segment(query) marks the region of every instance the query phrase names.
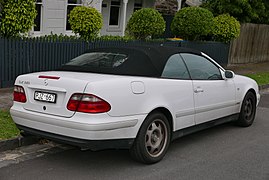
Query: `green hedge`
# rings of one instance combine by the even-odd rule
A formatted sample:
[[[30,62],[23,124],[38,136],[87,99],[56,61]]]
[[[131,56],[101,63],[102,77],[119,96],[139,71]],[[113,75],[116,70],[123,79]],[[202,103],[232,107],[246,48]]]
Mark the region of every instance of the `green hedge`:
[[[214,18],[214,23],[212,33],[214,37],[215,40],[223,42],[228,42],[235,38],[239,37],[240,33],[240,23],[233,17],[228,14],[222,14],[224,15],[220,15]]]
[[[133,13],[127,25],[127,29],[128,33],[136,39],[140,39],[144,40],[145,39],[150,38],[153,36],[157,36],[162,34],[165,30],[165,22],[161,14],[156,10],[149,8],[143,8]]]
[[[3,1],[3,8],[0,14],[1,19],[0,22],[0,32],[1,36],[6,37],[15,37],[20,36],[21,33],[25,33],[29,32],[32,28],[34,24],[34,20],[36,17],[37,13],[35,9],[35,0],[9,0],[7,1]]]
[[[83,6],[77,6],[71,11],[69,17],[70,17],[69,22],[71,26],[71,28],[73,32],[79,34],[82,38],[87,40],[95,38],[98,34],[103,24],[102,20],[102,16],[95,8]]]
[[[206,36],[210,34],[212,29],[214,16],[213,15],[209,10],[199,7],[186,7],[188,8],[183,8],[177,12],[173,20],[171,25],[171,29],[174,34],[175,35],[182,38],[186,40],[199,40],[202,36]]]

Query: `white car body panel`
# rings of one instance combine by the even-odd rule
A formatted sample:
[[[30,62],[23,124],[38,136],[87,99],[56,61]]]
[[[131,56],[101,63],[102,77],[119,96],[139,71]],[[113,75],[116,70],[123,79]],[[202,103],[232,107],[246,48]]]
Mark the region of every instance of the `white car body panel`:
[[[11,111],[12,117],[17,124],[34,128],[44,131],[53,132],[78,138],[95,139],[101,139],[134,138],[139,130],[140,126],[147,115],[156,108],[166,108],[171,112],[173,119],[173,131],[175,131],[228,115],[239,113],[241,103],[247,90],[254,87],[259,100],[258,88],[255,85],[255,81],[242,76],[236,75],[234,79],[212,82],[206,86],[203,81],[193,81],[194,87],[191,80],[177,80],[153,78],[118,76],[102,75],[87,73],[55,72],[43,72],[24,75],[18,77],[15,84],[22,85],[20,82],[30,82],[30,85],[23,84],[28,100],[31,104],[26,105],[15,101]],[[44,104],[59,111],[60,108],[66,109],[66,104],[71,94],[81,92],[94,94],[101,97],[112,105],[112,109],[107,113],[99,114],[71,113],[71,117],[66,117],[55,115],[51,113],[40,113],[43,109],[44,103],[40,102],[33,102],[32,96],[33,92],[33,82],[40,75],[44,75],[71,76],[75,78],[82,77],[85,79],[83,83],[87,87],[78,89],[78,85],[72,85],[72,81],[68,84],[58,85],[63,81],[51,80],[49,82],[50,86],[42,86],[43,79],[36,87],[47,92],[47,88],[55,86],[69,86],[74,89],[66,95],[64,103],[62,102],[60,107],[56,104]],[[133,93],[131,82],[142,82],[144,85],[144,93]],[[197,86],[203,87],[204,92],[198,93],[193,93]],[[96,134],[96,131],[106,131],[106,137],[100,133]],[[88,82],[85,81],[88,77],[90,80],[93,76],[95,79]],[[81,128],[75,128],[75,124],[81,124]],[[234,88],[241,89],[234,92]],[[31,110],[36,107],[39,110]],[[222,85],[217,87],[217,83]],[[141,86],[139,84],[138,92]],[[109,124],[113,124],[110,128]],[[120,131],[112,135],[116,131]],[[194,106],[194,99],[196,104]],[[234,81],[236,85],[233,85]]]

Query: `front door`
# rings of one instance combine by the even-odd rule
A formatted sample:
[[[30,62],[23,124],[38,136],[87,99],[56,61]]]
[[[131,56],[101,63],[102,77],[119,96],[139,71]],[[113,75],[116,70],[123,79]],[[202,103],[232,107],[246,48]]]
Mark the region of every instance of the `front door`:
[[[192,54],[183,53],[181,55],[184,59],[190,73],[192,79],[193,85],[194,100],[195,112],[195,123],[199,124],[216,119],[230,115],[234,113],[236,108],[235,97],[235,87],[233,79],[224,80],[222,77],[220,68],[212,62],[205,57]]]

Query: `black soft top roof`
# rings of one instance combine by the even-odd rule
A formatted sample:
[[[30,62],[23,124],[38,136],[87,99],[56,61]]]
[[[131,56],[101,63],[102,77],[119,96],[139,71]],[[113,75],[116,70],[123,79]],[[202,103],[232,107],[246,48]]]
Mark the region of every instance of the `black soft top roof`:
[[[96,52],[100,52],[117,53],[126,54],[129,59],[120,66],[115,68],[84,67],[65,65],[58,70],[69,71],[89,72],[96,73],[110,74],[121,75],[141,76],[152,77],[160,77],[167,62],[167,61],[171,55],[179,53],[190,53],[194,54],[201,55],[200,51],[193,50],[191,49],[178,47],[148,46],[132,46],[128,47],[115,47],[101,48],[88,50],[84,53]]]

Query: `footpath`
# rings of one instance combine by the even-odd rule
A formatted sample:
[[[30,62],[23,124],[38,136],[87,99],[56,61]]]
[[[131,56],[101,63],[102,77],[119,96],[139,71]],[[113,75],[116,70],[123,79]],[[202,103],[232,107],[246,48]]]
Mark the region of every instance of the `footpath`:
[[[252,74],[260,72],[269,72],[269,62],[265,62],[267,63],[249,64],[244,64],[228,65],[225,69],[234,71],[237,74],[243,75],[248,74]],[[19,136],[19,137],[12,139],[0,141],[0,153],[3,151],[14,149],[21,146],[33,144],[39,141],[39,139],[31,137],[23,137]],[[13,88],[2,88],[4,89],[0,89],[0,110],[9,110],[12,105],[12,96]],[[262,86],[261,85],[260,90],[269,90],[269,83],[268,85]]]
[[[225,67],[225,69],[234,71],[237,74],[243,75],[246,74],[252,74],[260,72],[269,72],[269,62],[264,62],[266,63],[260,63],[244,64],[240,64],[228,65],[228,67]]]

